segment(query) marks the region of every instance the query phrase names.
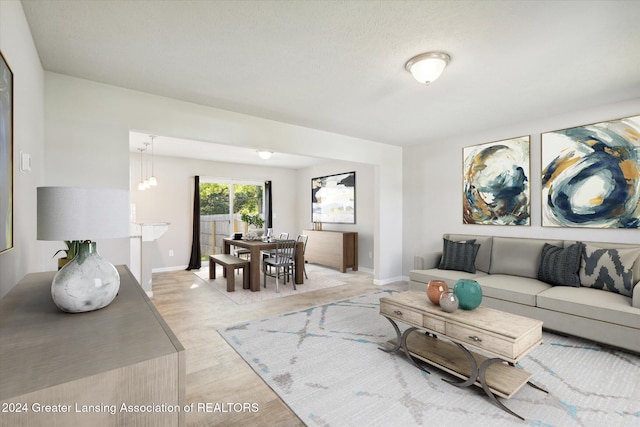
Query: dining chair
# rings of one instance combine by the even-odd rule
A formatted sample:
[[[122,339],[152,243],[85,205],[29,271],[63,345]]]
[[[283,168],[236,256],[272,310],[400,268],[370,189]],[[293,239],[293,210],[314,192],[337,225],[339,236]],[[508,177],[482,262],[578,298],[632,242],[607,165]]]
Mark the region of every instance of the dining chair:
[[[271,249],[269,250],[265,250],[261,251],[261,257],[264,261],[265,258],[272,257],[275,255],[275,250]],[[277,240],[287,240],[289,237],[289,233],[287,232],[283,232],[278,236]]]
[[[297,242],[296,240],[277,240],[274,255],[264,258],[262,267],[264,288],[266,288],[267,280],[267,276],[274,277],[275,275],[276,282],[276,293],[279,293],[279,280],[281,272],[286,284],[288,279],[293,273]],[[294,290],[297,290],[295,280],[293,280],[293,284]],[[275,269],[275,274],[273,272]]]
[[[250,249],[236,247],[234,251],[234,255],[241,258],[250,259],[250,253],[251,253]]]

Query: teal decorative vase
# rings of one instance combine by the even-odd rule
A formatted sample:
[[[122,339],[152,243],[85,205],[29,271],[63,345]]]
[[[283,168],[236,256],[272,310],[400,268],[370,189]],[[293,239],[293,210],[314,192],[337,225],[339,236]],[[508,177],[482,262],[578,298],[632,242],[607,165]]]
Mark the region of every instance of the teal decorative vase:
[[[454,286],[454,293],[458,299],[460,308],[466,310],[472,310],[478,307],[481,303],[483,295],[482,290],[477,281],[469,279],[459,279]]]

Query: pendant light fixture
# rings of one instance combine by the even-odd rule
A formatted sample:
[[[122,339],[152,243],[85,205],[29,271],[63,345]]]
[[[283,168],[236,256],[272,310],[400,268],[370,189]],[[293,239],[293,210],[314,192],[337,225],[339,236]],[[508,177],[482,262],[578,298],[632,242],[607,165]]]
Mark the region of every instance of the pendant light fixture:
[[[423,84],[428,85],[437,79],[442,73],[451,60],[450,56],[443,52],[428,52],[416,56],[410,59],[405,65],[405,69],[411,73],[417,81]]]
[[[148,175],[149,174],[148,155],[147,158],[145,162],[146,172],[144,175],[144,179],[143,184],[144,182],[145,189],[149,189],[151,186]],[[144,151],[148,151],[148,147],[150,143],[146,142],[144,143],[145,147]]]
[[[151,144],[151,175],[149,179],[149,182],[150,186],[157,186],[158,183],[154,173],[154,165],[155,161],[154,156],[154,140],[155,136],[151,135],[150,134]]]
[[[138,190],[140,191],[144,191],[146,187],[145,187],[143,175],[143,152],[146,150],[143,148],[139,148],[140,154],[140,181],[138,185]]]
[[[138,191],[143,191],[147,188],[144,184],[144,173],[142,160],[142,153],[144,153],[144,148],[138,148],[138,151],[140,151],[140,181],[138,184]]]

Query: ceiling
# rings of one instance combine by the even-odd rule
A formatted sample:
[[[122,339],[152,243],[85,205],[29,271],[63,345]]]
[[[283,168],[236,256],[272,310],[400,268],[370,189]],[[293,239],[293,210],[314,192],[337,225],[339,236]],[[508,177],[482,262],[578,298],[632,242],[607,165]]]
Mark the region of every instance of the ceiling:
[[[399,146],[440,142],[455,136],[640,97],[640,1],[355,1],[249,0],[241,1],[135,0],[21,0],[44,70],[283,122]],[[404,68],[406,61],[417,54],[434,50],[446,51],[453,59],[441,78],[427,87],[418,84]]]
[[[187,140],[132,131],[129,133],[130,151],[140,153],[139,149],[145,149],[143,156],[150,154],[156,155],[214,161],[223,161],[229,163],[238,163],[242,164],[295,169],[302,169],[326,162],[327,159],[295,155],[284,153],[274,152],[269,160],[264,160],[259,157],[256,149],[247,148],[201,141]],[[151,157],[143,157],[144,161],[148,161]]]

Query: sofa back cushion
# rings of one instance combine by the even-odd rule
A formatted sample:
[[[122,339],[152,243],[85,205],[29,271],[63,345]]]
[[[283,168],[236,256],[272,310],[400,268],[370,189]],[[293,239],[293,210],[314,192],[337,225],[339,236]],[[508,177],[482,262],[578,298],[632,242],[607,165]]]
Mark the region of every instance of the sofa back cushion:
[[[490,274],[503,274],[534,278],[538,278],[538,268],[540,263],[542,251],[545,243],[555,246],[563,247],[563,240],[554,240],[500,237],[493,237],[493,250],[491,256],[491,263]]]
[[[475,269],[483,272],[489,272],[491,260],[492,241],[493,237],[489,236],[466,235],[462,234],[444,234],[444,238],[455,242],[475,240],[475,243],[480,245],[475,260]]]

